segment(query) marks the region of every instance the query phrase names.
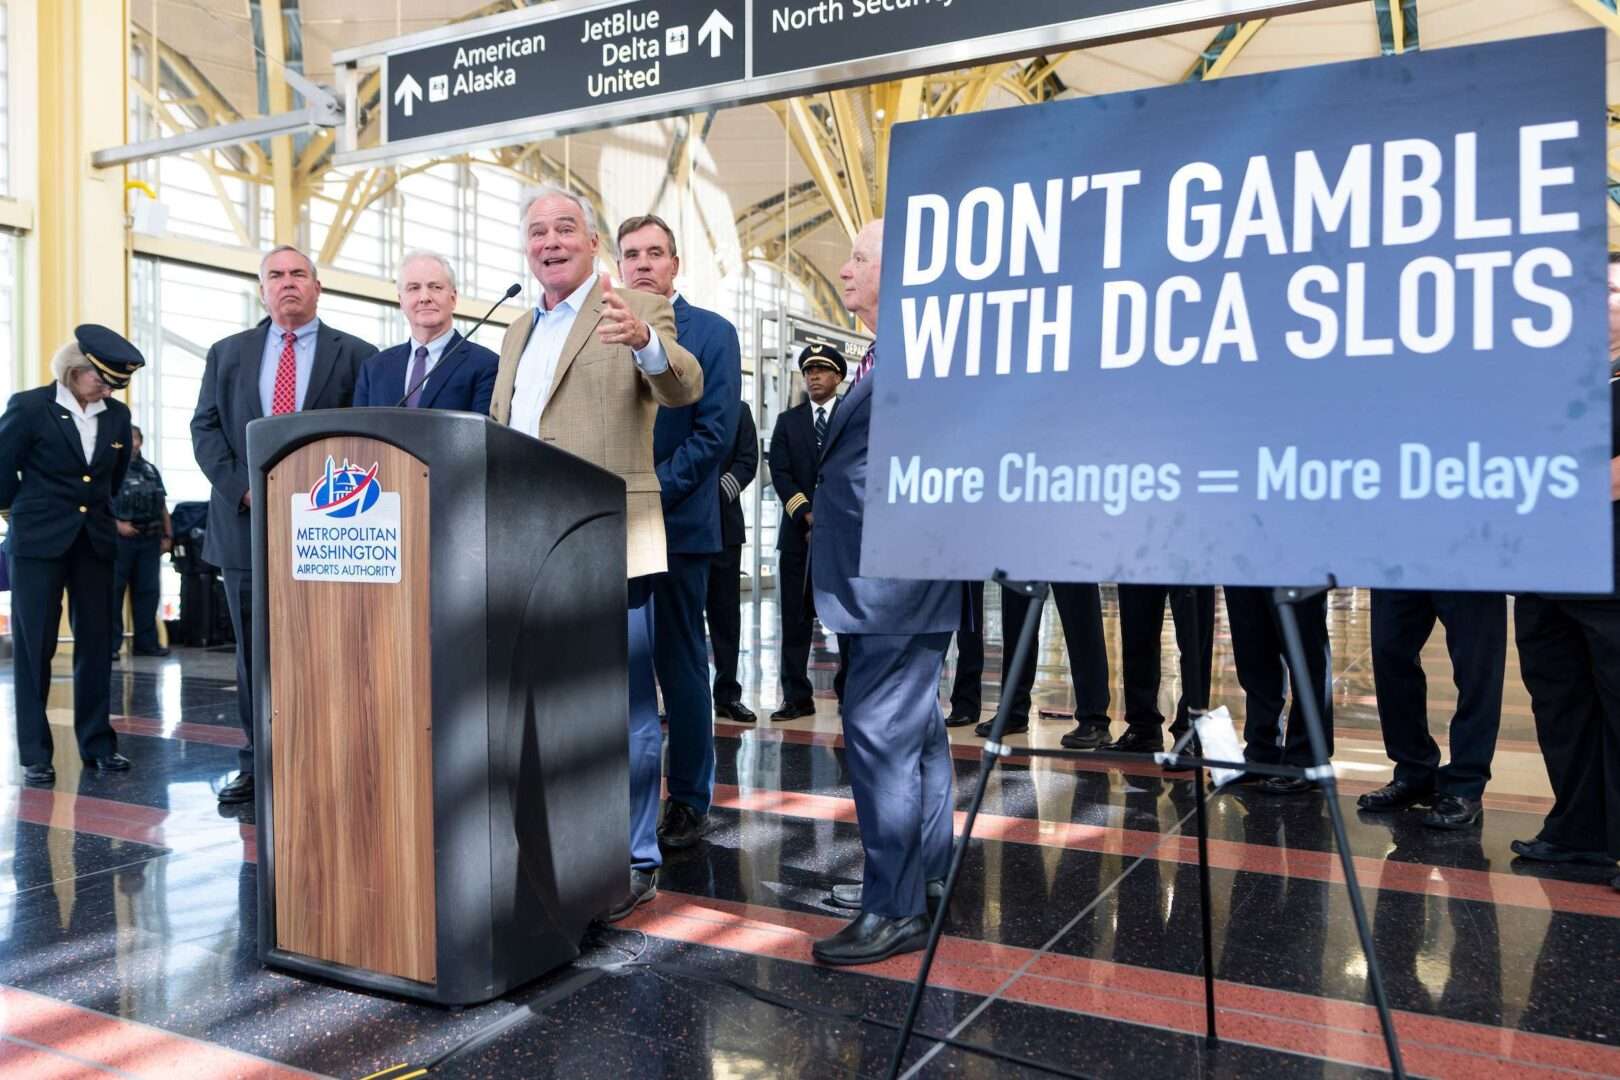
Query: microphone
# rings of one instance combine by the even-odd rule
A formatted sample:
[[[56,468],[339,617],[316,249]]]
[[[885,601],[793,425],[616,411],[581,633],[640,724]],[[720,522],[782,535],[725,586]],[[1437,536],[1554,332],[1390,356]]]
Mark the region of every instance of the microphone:
[[[455,349],[470,339],[493,315],[499,307],[522,291],[521,283],[513,283],[488,311],[471,329],[467,334],[463,335],[442,354],[436,367],[441,366]],[[404,407],[411,397],[424,386],[431,374],[431,370],[423,375],[415,384],[409,387],[394,407],[399,408]]]

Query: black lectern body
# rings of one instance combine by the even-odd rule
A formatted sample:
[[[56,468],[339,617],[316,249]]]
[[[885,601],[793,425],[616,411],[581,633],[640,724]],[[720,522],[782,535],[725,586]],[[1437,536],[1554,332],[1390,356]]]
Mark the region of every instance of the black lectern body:
[[[247,428],[253,510],[259,925],[259,957],[270,965],[447,1005],[485,1001],[575,958],[586,924],[624,896],[629,866],[624,484],[611,473],[474,414],[401,409],[313,411],[255,421]]]

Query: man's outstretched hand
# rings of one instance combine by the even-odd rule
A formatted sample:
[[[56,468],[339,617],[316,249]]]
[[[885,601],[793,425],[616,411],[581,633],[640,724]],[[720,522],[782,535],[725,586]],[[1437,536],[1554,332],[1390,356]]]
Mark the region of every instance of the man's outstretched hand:
[[[607,345],[624,345],[633,350],[641,350],[649,344],[651,337],[651,329],[633,313],[623,298],[614,290],[611,276],[603,273],[601,279],[604,309],[598,330],[600,342]]]

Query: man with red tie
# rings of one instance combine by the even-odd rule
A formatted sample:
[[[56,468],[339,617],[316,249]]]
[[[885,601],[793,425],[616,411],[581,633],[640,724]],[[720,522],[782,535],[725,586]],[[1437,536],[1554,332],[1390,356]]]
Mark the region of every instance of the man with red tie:
[[[270,251],[261,262],[258,291],[269,316],[252,329],[224,338],[210,348],[191,428],[194,455],[212,488],[203,559],[221,568],[236,644],[238,713],[247,741],[240,753],[240,772],[217,792],[220,803],[251,803],[254,795],[252,645],[251,496],[247,466],[246,426],[252,419],[306,410],[348,407],[352,402],[360,364],[377,351],[374,346],[322,324],[316,316],[321,288],[313,261],[297,248],[285,244]]]

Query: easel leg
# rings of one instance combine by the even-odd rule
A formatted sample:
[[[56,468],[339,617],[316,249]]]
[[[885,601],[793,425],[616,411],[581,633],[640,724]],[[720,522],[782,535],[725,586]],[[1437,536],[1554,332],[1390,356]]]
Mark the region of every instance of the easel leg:
[[[1311,683],[1294,605],[1326,589],[1319,587],[1310,589],[1280,588],[1276,590],[1275,601],[1294,682],[1292,690],[1302,707],[1313,756],[1318,765],[1311,772],[1321,785],[1334,831],[1336,846],[1344,876],[1353,917],[1367,963],[1368,979],[1380,1021],[1392,1074],[1398,1080],[1405,1080],[1405,1073],[1391,1012],[1355,870],[1346,828],[1339,803],[1335,777],[1330,763],[1315,690]]]
[[[892,1080],[898,1077],[917,1019],[921,1004],[960,871],[987,788],[991,773],[1000,756],[1001,741],[1006,724],[1009,696],[1003,693],[981,759],[975,791],[968,810],[962,833],[955,844],[940,906],[940,917],[932,921],[926,950],[912,989],[887,1076]],[[1002,687],[1016,685],[1018,676],[1032,657],[1048,586],[1043,583],[1023,584],[1004,582],[1008,587],[1017,587],[1031,599],[1010,663],[1002,673]]]

